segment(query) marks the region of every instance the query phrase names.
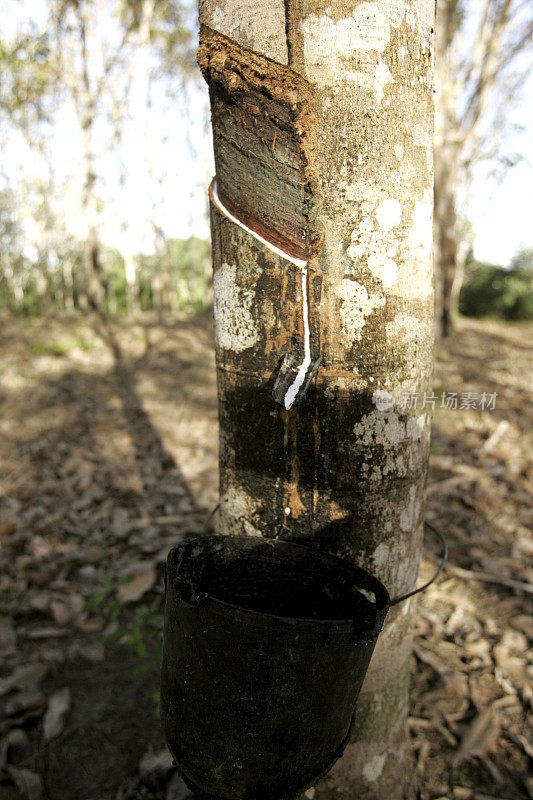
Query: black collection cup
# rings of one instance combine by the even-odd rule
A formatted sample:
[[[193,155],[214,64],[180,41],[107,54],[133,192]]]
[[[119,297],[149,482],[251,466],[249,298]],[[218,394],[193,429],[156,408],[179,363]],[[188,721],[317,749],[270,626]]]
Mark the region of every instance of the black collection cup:
[[[343,753],[353,725],[355,704],[378,636],[391,602],[386,588],[377,578],[337,557],[291,542],[247,536],[204,536],[173,547],[167,559],[164,640],[161,688],[161,715],[166,739],[183,779],[199,799],[216,800],[290,800],[317,782]]]

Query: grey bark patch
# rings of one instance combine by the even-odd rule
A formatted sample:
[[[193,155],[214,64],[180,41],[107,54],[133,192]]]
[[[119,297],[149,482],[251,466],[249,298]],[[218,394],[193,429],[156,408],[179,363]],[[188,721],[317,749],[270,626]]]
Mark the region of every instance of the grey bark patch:
[[[313,112],[313,89],[307,81],[288,67],[257,54],[204,25],[201,29],[198,62],[210,91],[217,184],[220,198],[229,211],[262,236],[294,257],[307,258],[321,248],[322,237],[317,220],[315,167],[316,157],[315,116]]]

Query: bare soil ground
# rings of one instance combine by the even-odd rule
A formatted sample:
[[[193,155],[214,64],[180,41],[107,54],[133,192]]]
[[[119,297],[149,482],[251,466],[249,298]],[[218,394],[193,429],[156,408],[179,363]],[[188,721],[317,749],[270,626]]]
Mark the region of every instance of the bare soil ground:
[[[140,798],[180,799],[187,795],[165,752],[157,715],[157,700],[164,561],[170,546],[183,537],[203,532],[205,519],[217,501],[217,405],[210,315],[163,325],[151,319],[105,324],[94,318],[0,319],[0,797],[4,800],[136,800]],[[533,331],[531,327],[461,321],[451,340],[437,352],[435,403],[427,518],[449,534],[450,560],[445,576],[419,600],[410,723],[423,800],[527,800],[533,793],[526,766],[532,754],[532,592],[533,452],[532,421]],[[494,409],[460,408],[464,393],[497,394]],[[458,392],[458,409],[441,407],[442,393]],[[421,577],[430,574],[436,562],[429,549]]]

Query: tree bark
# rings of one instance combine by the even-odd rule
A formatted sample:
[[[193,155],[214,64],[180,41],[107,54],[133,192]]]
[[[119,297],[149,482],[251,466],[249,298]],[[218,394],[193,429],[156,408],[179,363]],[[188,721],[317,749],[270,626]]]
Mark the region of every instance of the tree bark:
[[[263,5],[247,0],[204,0],[200,4],[201,40],[199,63],[210,86],[218,197],[211,193],[215,329],[220,421],[220,494],[222,531],[289,539],[333,552],[376,573],[394,596],[413,588],[419,568],[431,413],[420,404],[431,383],[433,326],[432,258],[433,0],[384,2],[290,0]],[[390,611],[360,697],[352,740],[331,772],[307,795],[316,799],[398,800],[413,797],[413,769],[406,726],[413,606],[409,600]],[[317,375],[302,403],[285,409],[270,396],[282,359],[290,353],[293,372],[320,359]],[[291,256],[292,260],[265,246],[229,217],[223,208]],[[417,408],[406,396],[419,395]]]
[[[434,142],[435,164],[434,219],[435,268],[436,274],[435,287],[436,335],[445,338],[450,334],[452,327],[451,293],[456,271],[457,237],[457,192],[459,187],[460,133],[456,112],[457,98],[459,87],[451,61],[453,40],[461,23],[457,0],[442,0],[437,5],[437,17],[438,25],[436,42],[438,55],[436,71],[436,104]]]
[[[126,251],[124,255],[124,270],[126,282],[126,309],[128,314],[138,313],[139,309],[139,287],[137,267],[137,262],[131,245],[131,241],[126,238]]]
[[[453,306],[452,289],[456,277],[457,265],[457,229],[456,206],[457,179],[449,178],[449,163],[445,159],[445,155],[441,153],[436,159],[435,182],[435,215],[434,219],[435,231],[435,256],[439,273],[439,279],[437,285],[438,296],[436,306],[436,333],[444,339],[450,335],[453,323],[452,313],[456,310]]]

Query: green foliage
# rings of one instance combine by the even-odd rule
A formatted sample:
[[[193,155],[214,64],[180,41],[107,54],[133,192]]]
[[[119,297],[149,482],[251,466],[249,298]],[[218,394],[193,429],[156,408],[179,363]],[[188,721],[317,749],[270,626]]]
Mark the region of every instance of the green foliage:
[[[89,351],[95,346],[82,337],[76,337],[72,336],[62,341],[53,341],[48,343],[44,342],[35,342],[27,344],[27,348],[32,355],[40,356],[41,355],[50,355],[60,357],[64,356],[73,350],[78,349]]]
[[[18,250],[17,231],[12,219],[7,213],[3,213],[0,204],[0,307],[27,316],[34,316],[43,312],[45,305],[58,311],[64,307],[64,293],[73,292],[74,309],[80,308],[80,300],[86,290],[83,251],[66,250],[53,270],[49,264],[41,261],[33,263]],[[138,270],[138,296],[140,310],[146,312],[158,310],[192,314],[204,311],[208,303],[211,266],[210,242],[196,237],[185,239],[172,239],[164,242],[162,251],[150,256],[136,255]],[[127,289],[123,257],[117,249],[102,247],[100,256],[104,294],[104,312],[109,315],[128,312]],[[49,354],[61,355],[76,346],[84,348],[84,343],[65,343],[65,352],[58,352],[64,345],[44,344],[42,354],[48,347]],[[63,258],[73,265],[73,288],[65,286],[61,267]],[[16,297],[13,287],[14,282],[19,285],[20,297]],[[157,284],[161,289],[158,297],[156,290]]]
[[[104,570],[101,582],[101,587],[96,594],[87,600],[84,607],[86,611],[90,612],[98,608],[105,610],[110,621],[116,620],[120,611],[120,605],[116,599],[111,599],[111,595],[114,594],[119,587],[131,581],[133,577],[129,576],[120,579],[114,578],[108,570]]]
[[[54,65],[47,34],[38,33],[34,27],[30,33],[20,33],[14,41],[8,43],[0,40],[0,109],[15,119],[28,117],[30,111],[40,120],[45,116],[47,93],[54,80]]]
[[[467,276],[460,293],[459,310],[464,315],[477,318],[494,317],[510,321],[533,320],[533,251],[522,251],[513,260],[509,269],[494,265],[472,262],[467,271]]]
[[[152,256],[140,256],[140,306],[143,311],[157,310],[157,297],[154,289],[156,282],[160,282],[163,293],[163,307],[170,299],[174,310],[182,313],[193,314],[203,311],[207,306],[210,277],[211,256],[209,242],[194,236],[187,239],[171,239],[165,242],[164,250]]]
[[[162,655],[162,644],[163,614],[152,611],[147,604],[141,604],[135,608],[127,623],[116,631],[114,635],[121,643],[133,648],[141,661],[139,668],[143,671],[147,671],[156,666],[160,667]]]
[[[173,266],[175,292],[178,298],[179,310],[191,313],[199,312],[205,309],[207,303],[208,287],[210,276],[211,255],[209,242],[194,236],[187,239],[174,239],[169,242],[170,259]]]
[[[39,290],[37,281],[33,275],[31,275],[25,282],[23,288],[23,298],[17,309],[23,314],[27,316],[32,316],[41,312],[42,308],[42,298]]]
[[[110,625],[110,632],[105,636],[109,642],[116,642],[131,648],[139,659],[137,666],[138,672],[157,672],[160,668],[162,657],[163,613],[158,609],[159,603],[155,610],[146,603],[132,606],[123,606],[116,597],[116,589],[132,580],[132,576],[118,579],[113,577],[107,569],[103,574],[100,588],[85,604],[85,610],[89,612],[98,609],[106,618]],[[153,694],[156,713],[159,706],[159,692]]]
[[[101,261],[103,269],[103,284],[105,300],[104,301],[104,312],[110,315],[127,311],[126,288],[126,280],[124,268],[124,259],[118,250],[110,248],[102,248]],[[112,303],[111,298],[114,299]]]
[[[99,242],[103,219],[122,213],[122,203],[112,203],[128,184],[131,156],[125,133],[131,125],[151,127],[170,102],[186,107],[187,89],[201,78],[195,60],[198,22],[196,4],[183,0],[119,0],[101,4],[90,1],[56,0],[33,14],[31,4],[12,11],[17,23],[0,33],[0,121],[5,128],[6,145],[22,145],[27,151],[21,177],[7,160],[0,192],[0,308],[30,316],[51,309],[86,309],[90,303],[96,273],[104,295],[103,311],[109,315],[135,310],[192,312],[204,308],[207,298],[207,245],[199,240],[167,242],[155,219],[150,220],[159,243],[159,252],[149,257],[136,256],[138,271],[135,288],[127,285],[123,256]],[[63,209],[66,183],[84,208],[85,224],[77,235],[71,223],[78,212]],[[140,62],[147,81],[145,109],[139,111],[132,86],[137,82],[136,67]],[[74,237],[86,235],[97,244],[102,268],[95,259],[94,275],[89,276],[84,242]],[[101,155],[112,153],[121,171],[119,190],[114,169],[102,170],[99,165]],[[161,179],[147,167],[154,153],[140,153],[153,183],[147,194],[156,196]],[[81,156],[82,138],[85,156],[83,181],[69,165]],[[75,125],[72,152],[65,152],[63,134]],[[126,231],[130,223],[121,217],[115,227]],[[159,138],[163,147],[169,137],[166,133]],[[106,212],[108,202],[115,211]]]
[[[159,74],[183,82],[197,71],[195,59],[196,45],[196,5],[184,3],[179,0],[156,0],[153,7],[153,12],[149,22],[151,47],[157,58]],[[139,32],[143,16],[143,0],[127,0],[120,6],[120,16],[124,30],[129,34]]]

